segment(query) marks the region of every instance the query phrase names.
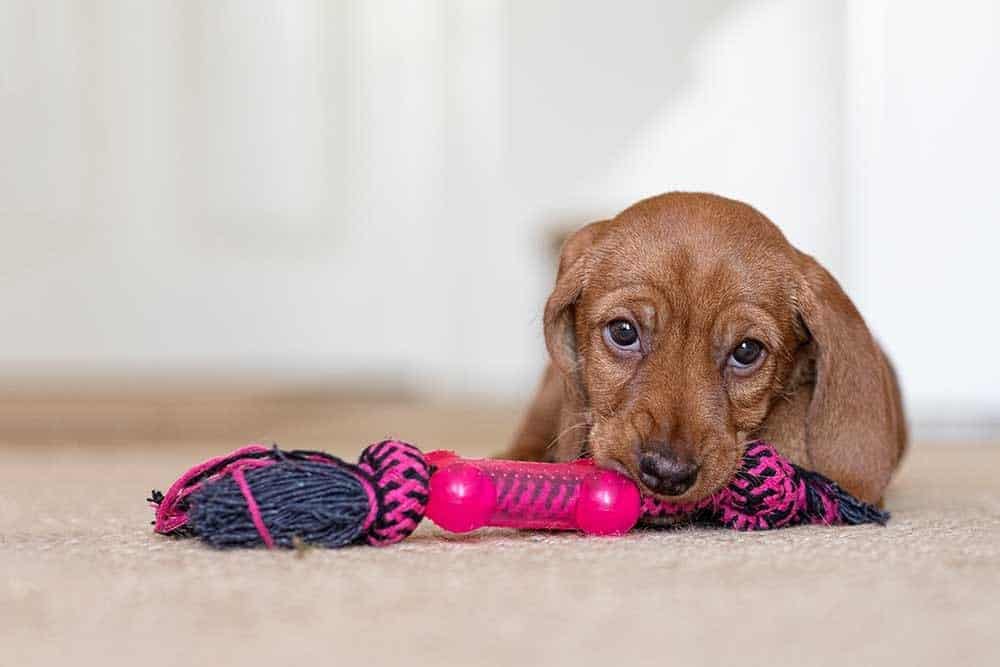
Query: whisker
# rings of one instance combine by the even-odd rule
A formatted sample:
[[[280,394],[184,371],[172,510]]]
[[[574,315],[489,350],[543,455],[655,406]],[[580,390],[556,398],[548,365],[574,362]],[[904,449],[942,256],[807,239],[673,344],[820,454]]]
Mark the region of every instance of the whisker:
[[[552,449],[564,435],[575,430],[589,425],[587,421],[583,421],[568,427],[554,437],[545,447],[546,451]]]

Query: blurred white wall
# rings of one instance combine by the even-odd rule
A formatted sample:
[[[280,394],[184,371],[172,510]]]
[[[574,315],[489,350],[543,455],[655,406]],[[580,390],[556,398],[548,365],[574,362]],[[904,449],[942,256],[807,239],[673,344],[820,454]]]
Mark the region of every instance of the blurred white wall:
[[[1000,416],[1000,365],[976,339],[997,324],[989,281],[999,205],[990,191],[996,182],[997,113],[998,25],[992,3],[935,6],[896,2],[701,2],[437,1],[94,3],[0,0],[0,308],[0,371],[10,377],[153,372],[260,372],[304,378],[395,381],[428,392],[524,398],[544,362],[540,314],[551,271],[547,245],[551,229],[612,214],[640,197],[672,189],[703,189],[742,198],[759,207],[844,280],[894,356],[919,417],[933,419],[944,400],[954,404],[953,421],[968,407],[982,423]]]
[[[997,164],[1000,142],[1000,5],[986,0],[945,3],[854,0],[847,8],[845,211],[844,279],[870,324],[894,358],[919,435],[965,437],[1000,433],[1000,357],[992,352],[992,336],[1000,327],[997,292],[1000,237],[1000,170]]]

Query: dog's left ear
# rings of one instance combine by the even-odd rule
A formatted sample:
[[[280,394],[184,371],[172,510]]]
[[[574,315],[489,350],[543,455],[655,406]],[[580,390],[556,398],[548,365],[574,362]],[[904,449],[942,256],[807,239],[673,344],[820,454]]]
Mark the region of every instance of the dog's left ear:
[[[835,479],[848,491],[869,502],[878,502],[902,451],[905,441],[905,427],[894,373],[855,306],[834,278],[814,258],[803,254],[801,258],[801,280],[797,288],[796,303],[799,315],[809,337],[815,364],[816,379],[806,418],[806,445],[811,464],[815,469]]]

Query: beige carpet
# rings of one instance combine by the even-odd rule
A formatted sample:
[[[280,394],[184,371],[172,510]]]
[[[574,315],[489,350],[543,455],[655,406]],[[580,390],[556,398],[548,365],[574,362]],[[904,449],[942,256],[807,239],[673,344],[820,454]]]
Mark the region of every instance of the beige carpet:
[[[241,444],[250,437],[280,435],[284,446],[323,447],[344,455],[356,454],[364,441],[386,435],[386,426],[428,448],[447,447],[478,455],[494,449],[513,427],[514,411],[396,405],[354,405],[298,399],[268,413],[260,402],[110,402],[39,407],[28,403],[0,408],[0,665],[291,665],[407,665],[833,664],[980,665],[1000,663],[1000,445],[915,445],[886,503],[895,515],[889,527],[801,528],[754,534],[704,529],[637,533],[617,539],[500,531],[450,537],[427,525],[406,543],[386,549],[356,548],[333,552],[222,552],[152,535],[143,499],[152,486],[164,487],[189,464]],[[227,415],[211,428],[191,416]]]

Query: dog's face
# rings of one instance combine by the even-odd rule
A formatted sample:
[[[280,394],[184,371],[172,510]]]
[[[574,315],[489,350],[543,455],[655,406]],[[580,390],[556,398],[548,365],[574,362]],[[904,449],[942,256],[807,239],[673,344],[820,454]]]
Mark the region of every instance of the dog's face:
[[[722,198],[678,193],[642,202],[610,221],[592,224],[566,244],[556,289],[546,309],[546,334],[552,356],[572,380],[589,425],[588,447],[599,464],[625,471],[654,494],[683,501],[704,498],[725,484],[736,472],[747,440],[760,428],[797,364],[808,336],[797,301],[802,258],[769,220],[748,206]]]

